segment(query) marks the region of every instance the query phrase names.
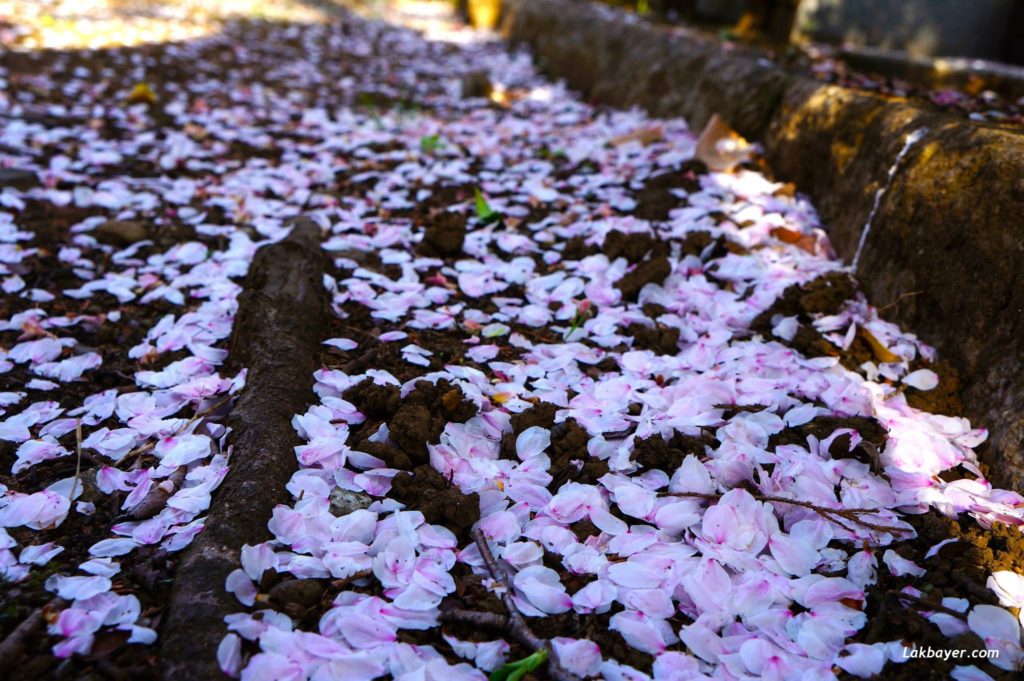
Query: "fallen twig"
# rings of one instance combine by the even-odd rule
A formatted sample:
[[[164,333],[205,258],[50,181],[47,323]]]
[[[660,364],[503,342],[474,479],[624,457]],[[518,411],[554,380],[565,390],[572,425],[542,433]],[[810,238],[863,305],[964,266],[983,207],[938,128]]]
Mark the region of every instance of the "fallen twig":
[[[884,525],[865,520],[861,516],[879,513],[880,509],[870,508],[835,509],[816,505],[806,501],[768,495],[752,495],[756,501],[771,503],[782,503],[806,508],[813,511],[827,520],[849,531],[855,530],[846,523],[847,521],[871,530],[892,534],[910,533],[909,529],[896,526]],[[670,496],[702,499],[712,501],[721,500],[722,494],[691,492],[664,493],[664,496]]]
[[[909,593],[898,591],[890,591],[885,595],[890,595],[902,600],[912,603],[919,606],[924,610],[936,612],[941,612],[955,617],[962,620],[967,620],[967,613],[958,611],[943,605],[939,603],[935,603]]]
[[[375,347],[368,350],[358,357],[352,360],[341,367],[346,374],[350,374],[359,373],[372,365],[378,354],[378,348]]]
[[[354,573],[345,577],[334,580],[330,583],[332,587],[339,590],[343,589],[356,581],[373,576],[373,572],[372,569],[366,569]]]
[[[439,618],[442,623],[459,623],[477,627],[489,628],[499,631],[507,631],[509,627],[509,618],[500,614],[462,609],[442,610]]]
[[[133,519],[140,520],[149,518],[162,511],[170,497],[176,492],[183,482],[187,473],[187,466],[180,466],[162,482],[151,487],[141,501],[130,511],[130,515]]]
[[[500,597],[509,614],[505,621],[504,629],[520,643],[533,652],[546,648],[550,653],[547,664],[549,674],[556,681],[579,681],[579,677],[562,668],[548,641],[537,636],[529,626],[515,604],[509,582],[506,573],[497,563],[481,530],[478,528],[473,530],[472,535],[487,568],[493,579],[503,587]],[[483,612],[472,617],[494,622],[493,618],[487,618]],[[456,610],[448,613],[461,612]]]
[[[887,304],[877,309],[877,312],[880,313],[894,306],[906,298],[913,297],[925,293],[919,290],[917,291],[904,292]]]
[[[80,479],[82,455],[82,423],[80,417],[76,422],[75,432],[76,438],[76,466],[71,491],[69,495],[69,501],[74,501],[75,497],[75,493]]]
[[[236,396],[233,394],[229,394],[203,410],[195,412],[189,420],[170,435],[175,437],[187,431],[195,422],[212,414],[232,400]],[[129,461],[133,458],[150,450],[158,443],[159,439],[154,439],[129,451],[118,463],[122,468],[125,462]]]

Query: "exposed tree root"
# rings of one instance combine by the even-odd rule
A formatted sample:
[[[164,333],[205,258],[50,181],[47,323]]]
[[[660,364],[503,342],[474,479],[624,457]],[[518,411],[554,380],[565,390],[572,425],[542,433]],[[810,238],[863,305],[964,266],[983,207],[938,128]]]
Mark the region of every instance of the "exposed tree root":
[[[63,607],[64,603],[61,599],[55,599],[48,604],[36,609],[0,642],[0,674],[12,674],[9,678],[13,678],[14,672],[14,665],[25,651],[28,638],[44,627],[48,610]]]
[[[312,383],[320,344],[327,334],[329,322],[328,298],[322,282],[326,264],[319,245],[321,229],[309,219],[299,219],[288,238],[257,251],[241,294],[231,342],[231,360],[248,369],[247,380],[228,421],[233,429],[230,471],[214,498],[203,530],[186,552],[178,568],[168,612],[162,627],[161,661],[162,677],[167,680],[221,678],[216,659],[216,649],[225,632],[224,616],[238,609],[237,599],[225,590],[225,579],[238,565],[240,548],[245,544],[255,544],[268,539],[267,522],[275,505],[287,501],[286,483],[298,465],[292,448],[300,443],[290,421],[313,400]]]

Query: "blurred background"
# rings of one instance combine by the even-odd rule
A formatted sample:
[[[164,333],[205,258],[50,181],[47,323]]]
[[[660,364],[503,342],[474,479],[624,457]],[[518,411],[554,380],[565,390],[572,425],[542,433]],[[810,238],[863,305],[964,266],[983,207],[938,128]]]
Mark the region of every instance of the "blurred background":
[[[901,52],[912,58],[961,57],[1024,65],[1024,0],[600,0],[661,22],[686,25],[717,33],[720,37],[775,47],[818,43],[846,48]],[[135,40],[147,42],[190,38],[210,30],[219,22],[235,16],[275,20],[312,20],[333,5],[373,12],[397,6],[452,5],[464,19],[482,28],[494,27],[500,16],[503,0],[235,0],[0,0],[0,42],[5,46],[101,46],[114,40],[121,45],[128,34]]]
[[[679,30],[699,32],[735,46],[754,48],[777,63],[827,81],[893,96],[922,96],[941,108],[957,108],[980,120],[1018,124],[1024,120],[1024,0],[570,0],[577,2],[602,2]],[[0,0],[0,52],[46,49],[97,48],[194,39],[218,31],[226,21],[237,19],[291,22],[327,21],[340,7],[452,38],[452,32],[465,38],[453,16],[479,29],[497,28],[508,0],[169,0]]]
[[[914,57],[954,56],[980,58],[1024,65],[1024,0],[608,0],[608,4],[617,5],[664,20],[719,28],[739,38],[759,39],[774,43],[815,42],[903,51]]]

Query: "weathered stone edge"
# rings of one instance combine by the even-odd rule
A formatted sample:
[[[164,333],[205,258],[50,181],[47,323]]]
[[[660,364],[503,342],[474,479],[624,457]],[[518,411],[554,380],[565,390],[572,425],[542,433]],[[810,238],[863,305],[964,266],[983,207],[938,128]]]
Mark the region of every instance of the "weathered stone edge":
[[[683,116],[698,130],[714,112],[723,115],[742,135],[763,143],[766,159],[777,178],[793,182],[814,201],[840,255],[851,259],[875,194],[909,132],[925,127],[929,131],[906,157],[879,210],[857,272],[870,298],[885,309],[885,316],[912,328],[957,368],[962,376],[966,415],[992,432],[981,452],[995,482],[1024,490],[1024,278],[1018,275],[1024,265],[1024,135],[825,83],[787,72],[765,60],[694,34],[652,25],[621,12],[577,0],[508,0],[502,30],[511,41],[527,43],[553,76],[562,78],[592,101],[618,106],[640,106],[659,116]]]

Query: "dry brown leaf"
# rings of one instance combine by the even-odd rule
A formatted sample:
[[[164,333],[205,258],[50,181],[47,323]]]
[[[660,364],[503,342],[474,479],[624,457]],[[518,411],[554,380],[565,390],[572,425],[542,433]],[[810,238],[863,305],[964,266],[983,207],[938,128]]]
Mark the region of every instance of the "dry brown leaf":
[[[498,85],[494,85],[486,97],[494,104],[502,108],[508,108],[514,103],[521,100],[528,94],[527,91],[519,88],[510,90]]]
[[[876,358],[879,362],[886,363],[899,362],[901,357],[892,352],[884,345],[867,329],[859,326],[857,332],[868,344]]]
[[[706,165],[713,172],[731,172],[741,163],[750,159],[754,152],[754,147],[734,130],[729,125],[720,115],[714,114],[709,120],[703,130],[697,142],[695,157]]]
[[[133,88],[124,101],[128,104],[146,103],[151,105],[157,102],[157,96],[149,84],[144,82],[138,82]]]
[[[971,96],[978,96],[986,87],[986,83],[984,79],[975,73],[969,76],[967,83],[964,86],[965,93]]]
[[[640,142],[641,146],[647,146],[664,139],[664,129],[662,125],[656,125],[651,127],[641,128],[629,133],[618,136],[611,139],[612,146],[620,146],[628,143],[634,141]]]
[[[809,234],[783,227],[777,227],[770,230],[770,235],[788,244],[794,245],[803,250],[814,255],[818,251],[816,238],[813,234]]]
[[[773,192],[773,196],[791,198],[795,196],[797,189],[795,184],[791,182],[787,182]]]

